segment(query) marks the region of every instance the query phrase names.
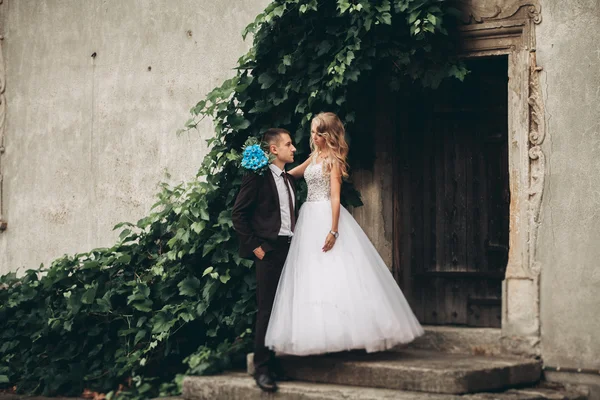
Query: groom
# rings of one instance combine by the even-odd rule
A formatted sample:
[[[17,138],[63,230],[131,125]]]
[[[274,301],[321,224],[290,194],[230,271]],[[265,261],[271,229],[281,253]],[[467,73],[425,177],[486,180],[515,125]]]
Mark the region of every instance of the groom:
[[[258,310],[256,318],[254,353],[255,379],[257,384],[262,390],[272,392],[277,390],[275,375],[282,372],[278,367],[273,351],[265,347],[265,337],[280,276],[288,253],[296,219],[295,188],[294,179],[285,172],[285,164],[293,162],[295,149],[289,131],[279,128],[270,128],[263,134],[263,141],[269,145],[269,151],[275,158],[263,175],[249,173],[244,176],[232,213],[232,222],[240,240],[239,252],[241,257],[255,260],[257,287],[256,291]]]

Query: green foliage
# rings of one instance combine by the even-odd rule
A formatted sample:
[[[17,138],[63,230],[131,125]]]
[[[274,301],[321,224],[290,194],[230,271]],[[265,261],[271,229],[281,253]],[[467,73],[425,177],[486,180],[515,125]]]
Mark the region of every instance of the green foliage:
[[[239,258],[230,214],[241,180],[240,149],[249,136],[258,137],[263,130],[272,126],[286,127],[293,132],[301,154],[307,152],[308,123],[313,115],[323,109],[336,112],[345,120],[351,140],[356,113],[356,90],[359,81],[382,72],[396,88],[414,81],[433,88],[449,75],[462,79],[466,71],[452,56],[451,34],[452,11],[443,0],[343,0],[319,2],[315,0],[275,0],[242,33],[254,35],[254,46],[239,61],[236,75],[217,88],[190,110],[192,116],[183,131],[195,128],[203,117],[214,120],[215,134],[195,180],[172,187],[164,185],[150,215],[134,224],[121,223],[119,241],[113,246],[54,260],[49,269],[29,270],[21,278],[11,273],[0,278],[0,385],[16,385],[20,392],[32,393],[78,395],[85,389],[108,393],[124,383],[127,388],[119,393],[119,398],[144,398],[178,391],[182,374],[208,374],[243,363],[244,353],[250,349],[255,307],[254,295],[256,284],[251,262]],[[344,193],[347,204],[361,204],[355,192],[347,185]]]

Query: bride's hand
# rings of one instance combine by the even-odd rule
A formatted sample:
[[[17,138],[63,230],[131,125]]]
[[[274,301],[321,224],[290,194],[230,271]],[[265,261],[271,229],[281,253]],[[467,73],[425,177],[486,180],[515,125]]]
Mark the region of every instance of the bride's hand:
[[[336,241],[336,239],[333,234],[329,233],[328,234],[326,238],[325,243],[322,249],[323,252],[327,252],[328,251],[332,248]]]

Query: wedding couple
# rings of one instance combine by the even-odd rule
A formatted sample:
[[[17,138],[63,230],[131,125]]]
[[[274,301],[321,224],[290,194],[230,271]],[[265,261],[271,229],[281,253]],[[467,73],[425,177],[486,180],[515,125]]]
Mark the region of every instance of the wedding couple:
[[[424,332],[387,267],[361,228],[340,202],[341,179],[347,176],[346,158],[348,151],[343,124],[334,113],[320,113],[312,119],[310,142],[312,152],[306,161],[286,173],[285,164],[293,162],[295,149],[288,131],[276,128],[267,130],[262,137],[274,159],[263,175],[249,173],[244,176],[232,213],[234,227],[240,239],[240,256],[255,260],[258,310],[256,318],[254,359],[256,384],[264,391],[277,391],[276,381],[284,376],[274,352],[295,355],[309,355],[363,348],[368,352],[381,351],[412,340]],[[307,198],[298,215],[295,196],[295,180],[305,178],[308,188]]]

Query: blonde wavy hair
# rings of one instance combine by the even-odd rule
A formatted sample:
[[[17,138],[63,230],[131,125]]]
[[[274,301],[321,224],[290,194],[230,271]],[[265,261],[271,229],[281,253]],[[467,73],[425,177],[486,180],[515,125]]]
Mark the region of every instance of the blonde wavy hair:
[[[314,117],[311,122],[311,130],[313,125],[317,133],[324,138],[329,149],[329,158],[328,162],[324,163],[324,172],[329,173],[334,163],[339,165],[343,178],[348,178],[348,164],[346,160],[348,155],[349,147],[345,138],[345,128],[339,117],[335,114],[330,112],[321,112]],[[317,158],[319,150],[313,140],[311,134],[310,140],[311,156]]]

